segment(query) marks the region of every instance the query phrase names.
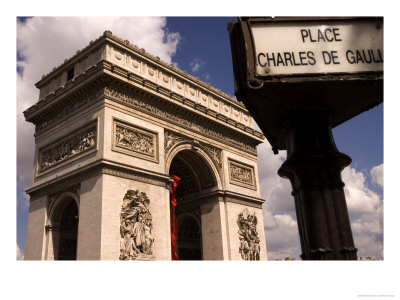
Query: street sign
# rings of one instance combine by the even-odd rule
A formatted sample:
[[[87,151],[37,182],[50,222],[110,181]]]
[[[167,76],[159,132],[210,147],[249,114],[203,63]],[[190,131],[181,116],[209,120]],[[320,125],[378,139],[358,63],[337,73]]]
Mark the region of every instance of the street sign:
[[[253,42],[256,62],[256,75],[261,76],[308,74],[375,72],[383,71],[383,21],[374,19],[367,20],[349,20],[321,21],[317,23],[308,21],[298,22],[250,22],[250,29]]]
[[[310,111],[328,114],[329,126],[333,128],[361,113],[383,102],[383,80],[384,60],[383,37],[383,17],[239,17],[236,23],[232,21],[228,25],[230,37],[235,83],[235,94],[238,100],[244,103],[270,143],[275,153],[279,150],[285,150],[287,146],[284,127],[289,116],[299,112]]]

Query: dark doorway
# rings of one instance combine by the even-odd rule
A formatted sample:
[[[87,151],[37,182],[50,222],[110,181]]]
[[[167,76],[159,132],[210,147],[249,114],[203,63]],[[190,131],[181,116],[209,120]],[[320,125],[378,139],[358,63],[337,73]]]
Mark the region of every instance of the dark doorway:
[[[77,245],[78,223],[78,209],[75,202],[72,198],[64,209],[62,214],[60,226],[60,234],[59,247],[58,260],[76,260],[77,256]]]
[[[201,245],[202,247],[201,238],[201,230],[198,224],[194,218],[189,216],[185,216],[178,221],[178,230],[177,253],[180,260],[202,260],[202,256]]]

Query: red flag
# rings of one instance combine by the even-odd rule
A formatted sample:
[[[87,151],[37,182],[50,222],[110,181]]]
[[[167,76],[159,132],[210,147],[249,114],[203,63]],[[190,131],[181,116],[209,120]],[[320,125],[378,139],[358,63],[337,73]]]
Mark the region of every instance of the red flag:
[[[171,256],[172,260],[178,260],[178,256],[176,252],[176,246],[178,234],[178,226],[175,213],[175,208],[177,205],[177,201],[175,197],[175,192],[178,185],[178,183],[181,179],[178,177],[174,175],[170,175],[173,179],[174,180],[171,184],[170,189],[170,199],[171,203],[170,208],[171,230]]]

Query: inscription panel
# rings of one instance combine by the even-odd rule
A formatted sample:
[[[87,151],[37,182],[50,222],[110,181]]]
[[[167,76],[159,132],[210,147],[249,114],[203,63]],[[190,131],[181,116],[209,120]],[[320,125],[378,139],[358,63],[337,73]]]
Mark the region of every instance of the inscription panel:
[[[229,159],[228,158],[229,174],[230,184],[238,185],[241,186],[252,189],[256,189],[255,178],[254,173],[254,169],[252,166],[246,165],[240,162]]]
[[[120,120],[114,119],[113,122],[113,137],[112,150],[133,156],[159,163],[158,148],[158,134],[154,132],[148,130]]]

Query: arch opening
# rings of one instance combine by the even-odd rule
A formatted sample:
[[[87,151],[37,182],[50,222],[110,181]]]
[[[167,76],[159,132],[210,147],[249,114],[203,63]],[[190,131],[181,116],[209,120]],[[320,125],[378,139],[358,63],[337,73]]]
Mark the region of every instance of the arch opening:
[[[51,225],[47,226],[50,234],[49,236],[48,259],[61,260],[77,260],[77,249],[78,231],[79,213],[78,206],[74,198],[67,196],[57,201],[56,206],[52,211],[50,221]]]
[[[64,210],[62,214],[60,226],[60,234],[59,249],[58,260],[76,260],[77,248],[78,219],[78,209],[75,201],[69,201]]]
[[[203,254],[201,212],[201,202],[202,194],[206,194],[216,189],[218,186],[217,180],[213,171],[208,162],[200,154],[193,150],[186,149],[177,153],[172,160],[169,170],[169,174],[177,175],[181,179],[176,190],[175,195],[177,202],[175,212],[178,223],[177,253],[179,260],[203,260]]]

